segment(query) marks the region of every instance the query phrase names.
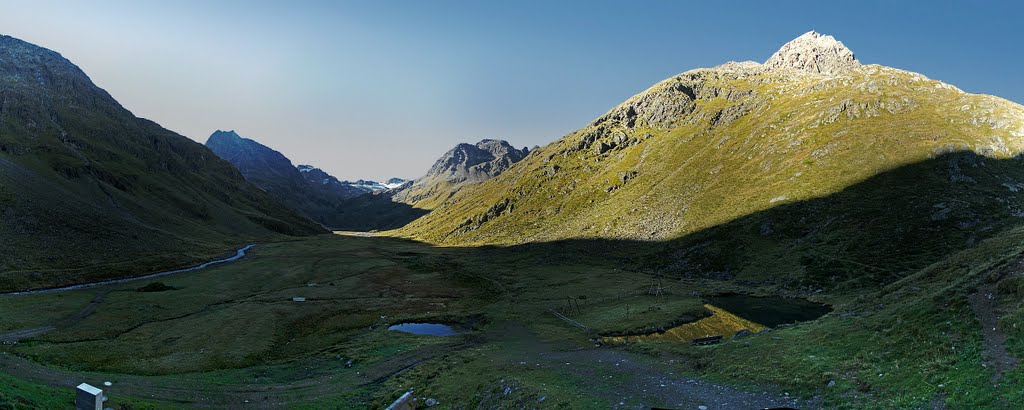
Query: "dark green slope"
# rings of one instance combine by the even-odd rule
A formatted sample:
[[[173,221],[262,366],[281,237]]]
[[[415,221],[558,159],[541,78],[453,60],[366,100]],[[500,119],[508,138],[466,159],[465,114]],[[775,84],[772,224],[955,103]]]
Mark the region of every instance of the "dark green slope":
[[[147,120],[136,117],[94,84],[80,69],[55,52],[6,36],[0,36],[0,291],[60,285],[141,273],[183,264],[223,252],[242,243],[284,235],[308,235],[323,231],[316,224],[291,212],[257,188],[247,183],[236,169],[201,145]]]
[[[218,130],[211,135],[206,144],[210,150],[239,169],[245,179],[296,211],[325,226],[334,227],[340,223],[342,210],[339,204],[344,200],[364,194],[365,191],[338,183],[334,184],[314,183],[306,179],[287,157],[275,150],[248,138],[243,138],[233,131],[222,131]]]
[[[991,159],[967,151],[946,154],[881,173],[828,196],[786,203],[656,246],[647,243],[646,249],[660,249],[645,257],[642,264],[662,274],[682,278],[707,277],[736,280],[749,284],[767,284],[806,291],[873,288],[893,282],[981,243],[1024,227],[1024,191],[1006,181],[1024,180],[1024,162],[1021,158]]]

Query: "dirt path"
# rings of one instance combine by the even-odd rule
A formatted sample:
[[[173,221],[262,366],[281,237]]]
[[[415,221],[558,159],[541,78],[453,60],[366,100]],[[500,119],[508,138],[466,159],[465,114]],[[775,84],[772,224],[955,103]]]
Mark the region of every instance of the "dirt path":
[[[551,367],[570,367],[582,379],[592,379],[625,380],[611,389],[601,389],[602,383],[595,383],[589,387],[595,396],[608,399],[616,409],[649,409],[653,407],[687,409],[697,409],[703,406],[709,409],[759,409],[783,407],[806,409],[820,408],[815,402],[802,400],[783,394],[766,391],[749,391],[696,378],[683,376],[650,362],[650,358],[642,357],[620,350],[609,348],[597,348],[574,351],[540,353],[539,362]]]
[[[77,324],[95,312],[98,307],[110,292],[109,288],[96,293],[94,297],[83,309],[76,313],[59,320],[51,324],[39,327],[0,333],[0,343],[5,344],[15,344],[21,340],[41,335],[51,331],[70,327]]]
[[[577,386],[591,396],[604,399],[615,409],[649,409],[653,408],[698,409],[703,405],[707,410],[724,409],[751,409],[784,408],[816,409],[821,407],[817,400],[802,400],[771,388],[748,390],[683,375],[668,361],[609,347],[574,348],[567,344],[562,345],[537,341],[537,337],[521,325],[509,323],[502,326],[493,337],[513,340],[505,351],[516,352],[517,356],[504,358],[513,366],[535,369],[550,369],[570,372],[578,382]]]
[[[1013,355],[1008,352],[1005,346],[1008,337],[997,329],[999,317],[996,311],[997,284],[983,284],[974,294],[970,295],[969,300],[973,310],[981,325],[984,342],[984,364],[993,371],[992,382],[996,383],[1001,379],[1004,373],[1017,367],[1018,361]]]

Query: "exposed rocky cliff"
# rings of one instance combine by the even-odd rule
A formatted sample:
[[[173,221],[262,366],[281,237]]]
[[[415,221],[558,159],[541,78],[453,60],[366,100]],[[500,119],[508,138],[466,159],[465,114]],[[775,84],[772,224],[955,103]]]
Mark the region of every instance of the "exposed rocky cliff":
[[[848,73],[861,67],[851,50],[831,36],[811,31],[787,43],[764,63],[764,67],[768,69],[790,69],[817,74],[830,75],[838,75]]]
[[[415,180],[410,184],[397,189],[394,197],[395,201],[403,202],[429,209],[441,203],[465,185],[479,183],[495,177],[526,157],[531,151],[527,148],[517,149],[504,140],[485,139],[475,144],[462,143],[447,152],[435,162],[425,175]]]

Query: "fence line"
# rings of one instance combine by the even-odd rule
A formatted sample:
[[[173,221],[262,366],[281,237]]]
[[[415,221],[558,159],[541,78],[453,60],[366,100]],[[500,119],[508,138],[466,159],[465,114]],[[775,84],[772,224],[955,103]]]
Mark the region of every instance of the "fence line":
[[[560,319],[573,326],[579,328],[584,331],[588,333],[592,333],[592,329],[582,324],[563,315],[552,308],[547,308],[550,312]]]

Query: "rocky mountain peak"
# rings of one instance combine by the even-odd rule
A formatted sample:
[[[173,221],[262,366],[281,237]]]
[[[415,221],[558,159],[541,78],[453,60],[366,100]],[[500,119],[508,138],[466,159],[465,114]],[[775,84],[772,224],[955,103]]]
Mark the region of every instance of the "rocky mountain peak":
[[[7,93],[16,89],[20,94],[42,96],[41,102],[58,98],[79,108],[108,110],[112,107],[118,116],[125,117],[131,115],[105,91],[96,86],[86,74],[77,66],[57,52],[38,46],[10,36],[0,35],[0,88]],[[52,112],[54,108],[43,108],[43,112]],[[39,118],[48,122],[53,119]]]
[[[439,158],[425,175],[412,181],[406,181],[396,178],[388,181],[391,200],[417,206],[421,209],[431,209],[449,198],[464,186],[483,182],[497,176],[528,156],[532,150],[525,147],[520,149],[513,146],[506,141],[494,139],[484,139],[476,143],[460,143]]]
[[[832,75],[839,75],[859,68],[860,64],[855,57],[853,52],[832,36],[811,31],[800,36],[784,45],[764,63],[764,67],[768,69],[792,69],[815,74]]]
[[[528,148],[518,149],[503,140],[485,139],[475,144],[461,143],[440,158],[427,173],[427,177],[440,176],[453,182],[460,182],[468,180],[478,182],[491,178],[525,157],[529,152]]]
[[[210,141],[239,141],[243,139],[242,137],[237,134],[234,130],[224,131],[220,130],[216,130],[208,139],[208,145]]]

